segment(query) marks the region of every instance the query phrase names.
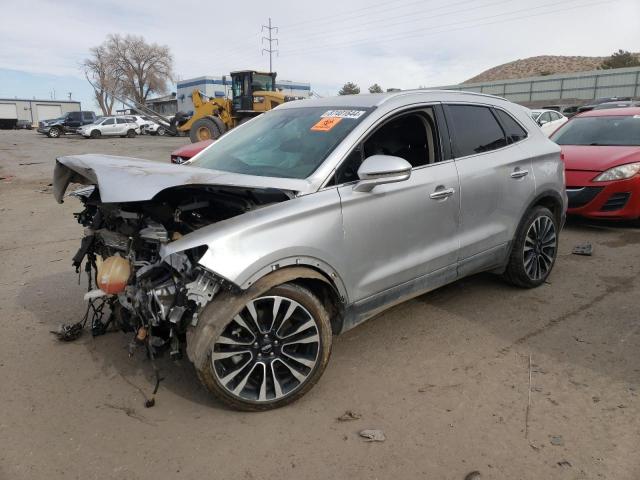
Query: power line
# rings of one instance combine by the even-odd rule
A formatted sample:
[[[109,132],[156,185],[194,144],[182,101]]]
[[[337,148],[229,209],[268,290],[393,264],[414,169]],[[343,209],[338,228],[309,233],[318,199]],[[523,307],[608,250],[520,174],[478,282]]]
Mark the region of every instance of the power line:
[[[478,0],[463,0],[457,2],[445,4],[430,9],[426,12],[415,12],[362,22],[358,23],[358,28],[354,29],[348,29],[349,34],[365,31],[369,32],[371,29],[368,25],[384,22],[383,26],[385,29],[421,20],[425,18],[430,19],[468,12],[507,3],[511,3],[514,0],[499,0],[484,4],[462,9],[452,10],[434,15],[433,12],[447,8],[475,2]],[[300,39],[303,41],[313,37],[321,36],[325,36],[335,32],[345,32],[344,27],[332,30],[326,30],[320,31],[306,35]],[[389,23],[389,20],[406,19],[397,22]],[[293,35],[293,38],[297,38],[301,35]]]
[[[447,33],[472,28],[515,20],[530,18],[573,9],[598,5],[604,3],[612,3],[619,0],[608,1],[602,0],[597,2],[585,4],[581,4],[570,7],[546,11],[538,14],[528,15],[524,15],[517,17],[504,19],[492,22],[464,26],[459,28],[432,31],[427,28],[423,28],[406,32],[402,34],[395,34],[373,38],[363,38],[349,42],[345,42],[330,44],[326,44],[310,49],[299,49],[287,52],[283,52],[283,55],[290,56],[313,53],[333,48],[342,48],[354,46],[368,45],[380,42],[386,42],[415,37],[426,37],[442,33]],[[490,19],[507,15],[511,15],[519,13],[557,5],[557,2],[552,2],[543,5],[482,17],[435,26],[439,28],[451,27],[467,23]],[[578,0],[572,0],[567,3],[571,3]]]
[[[365,7],[344,11],[338,14],[319,17],[313,19],[286,25],[283,27],[289,30],[302,28],[310,24],[333,22],[331,23],[346,21],[369,15],[371,11],[383,6],[385,7],[397,3],[401,3],[405,0],[392,0],[369,5]],[[397,7],[389,8],[385,8],[374,14],[376,14],[400,8],[404,8],[411,5],[429,3],[424,0],[417,0]],[[353,16],[349,14],[360,12],[366,10],[366,14]]]
[[[268,37],[262,36],[262,42],[264,45],[265,39],[268,43],[270,48],[262,48],[262,54],[268,51],[269,55],[269,70],[270,74],[273,70],[272,65],[272,57],[273,53],[278,54],[278,49],[273,48],[274,41],[277,46],[278,44],[278,39],[271,37],[275,30],[276,35],[278,32],[278,27],[272,26],[271,19],[269,16],[268,22],[268,26],[262,24],[262,33],[266,28],[268,31]]]

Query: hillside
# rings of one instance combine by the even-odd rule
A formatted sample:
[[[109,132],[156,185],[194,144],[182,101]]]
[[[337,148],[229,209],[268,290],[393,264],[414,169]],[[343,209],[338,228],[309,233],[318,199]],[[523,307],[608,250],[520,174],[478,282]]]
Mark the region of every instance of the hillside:
[[[555,56],[546,55],[526,58],[503,64],[489,69],[463,82],[464,84],[499,80],[514,79],[535,76],[577,72],[597,69],[602,62],[606,57],[568,56]]]

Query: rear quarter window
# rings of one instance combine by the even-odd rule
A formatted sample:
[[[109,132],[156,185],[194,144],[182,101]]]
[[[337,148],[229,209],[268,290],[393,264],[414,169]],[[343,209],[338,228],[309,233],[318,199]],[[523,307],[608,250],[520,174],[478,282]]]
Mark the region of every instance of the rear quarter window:
[[[507,145],[505,134],[490,108],[484,106],[468,105],[447,105],[447,120],[451,127],[453,144],[456,157],[462,157],[495,150]]]
[[[504,111],[499,109],[494,109],[494,113],[495,112],[501,124],[506,135],[507,141],[510,144],[518,142],[526,138],[528,133],[524,129],[511,115]]]

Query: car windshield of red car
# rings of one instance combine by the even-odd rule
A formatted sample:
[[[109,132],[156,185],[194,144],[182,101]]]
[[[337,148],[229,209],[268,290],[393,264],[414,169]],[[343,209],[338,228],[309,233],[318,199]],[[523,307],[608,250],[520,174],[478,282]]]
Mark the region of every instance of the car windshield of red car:
[[[552,135],[551,139],[559,145],[581,145],[604,146],[640,146],[640,115],[629,115],[627,116],[605,116],[583,117],[574,118]]]

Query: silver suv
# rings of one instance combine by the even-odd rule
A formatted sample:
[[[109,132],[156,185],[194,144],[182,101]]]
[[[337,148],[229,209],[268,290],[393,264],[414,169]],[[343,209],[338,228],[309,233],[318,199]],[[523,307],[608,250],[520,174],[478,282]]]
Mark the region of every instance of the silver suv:
[[[304,395],[319,379],[329,359],[333,335],[340,334],[393,305],[482,270],[498,273],[516,286],[530,288],[543,284],[553,267],[567,203],[559,147],[547,139],[523,108],[497,97],[462,92],[414,91],[379,95],[348,96],[289,102],[232,130],[183,166],[99,155],[58,157],[54,175],[54,194],[60,203],[70,181],[91,185],[73,193],[85,206],[77,217],[87,233],[73,262],[78,268],[82,262],[99,287],[86,295],[93,302],[107,302],[112,317],[94,320],[94,333],[111,323],[130,333],[153,354],[165,348],[175,357],[186,351],[204,385],[224,403],[243,410],[263,410],[282,406]]]

